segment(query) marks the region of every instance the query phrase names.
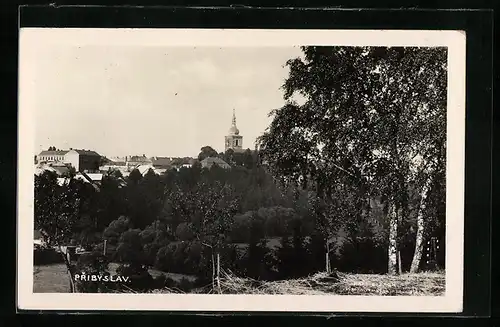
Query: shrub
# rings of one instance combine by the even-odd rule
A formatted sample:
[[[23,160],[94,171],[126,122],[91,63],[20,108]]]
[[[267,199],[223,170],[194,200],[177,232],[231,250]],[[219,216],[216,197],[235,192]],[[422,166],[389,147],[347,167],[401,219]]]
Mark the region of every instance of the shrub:
[[[155,278],[154,279],[154,288],[156,289],[160,289],[165,287],[166,285],[166,276],[162,274],[161,274]]]
[[[140,265],[146,263],[146,257],[143,251],[140,234],[141,231],[138,229],[130,229],[124,232],[123,232],[120,238],[117,249],[117,255],[120,261],[129,263],[133,265]]]
[[[312,235],[307,243],[307,247],[308,261],[307,265],[309,269],[309,273],[312,273],[326,270],[326,253],[325,236],[318,232],[317,232]],[[330,262],[332,267],[334,267],[334,264],[331,259],[334,255],[333,250],[330,253]]]
[[[109,262],[117,261],[118,260],[117,255],[117,247],[118,246],[107,243],[106,246],[106,256]],[[99,243],[92,248],[93,252],[103,253],[104,255],[104,243]]]
[[[239,259],[240,263],[239,267],[245,276],[255,279],[264,280],[269,280],[273,279],[272,272],[271,270],[273,265],[272,258],[270,251],[266,245],[266,240],[262,240],[258,242],[251,242],[247,248],[245,253],[241,259]]]
[[[136,265],[125,264],[118,267],[116,273],[123,277],[129,277],[129,280],[126,286],[134,290],[139,291],[144,291],[155,288],[155,281],[146,268],[142,266]]]
[[[337,266],[339,270],[358,273],[386,273],[387,271],[386,259],[387,255],[387,246],[384,244],[377,244],[373,239],[361,237],[345,242],[340,249],[340,255],[337,259]]]
[[[75,274],[96,275],[105,276],[109,276],[108,267],[108,262],[107,258],[100,253],[96,252],[88,253],[80,255],[74,269]],[[78,280],[75,281],[76,287],[79,292],[88,293],[95,293],[105,291],[108,287],[104,281],[86,281]]]
[[[191,291],[194,287],[194,283],[192,282],[188,279],[183,277],[178,284],[178,288],[182,291],[187,293]]]
[[[64,260],[61,254],[54,249],[50,248],[36,248],[34,251],[34,265],[44,265],[60,263],[64,263]]]
[[[189,241],[193,239],[194,235],[192,231],[192,227],[191,224],[185,223],[181,223],[177,226],[176,231],[175,233],[178,239],[182,241]]]
[[[175,270],[173,256],[176,246],[174,243],[171,243],[166,246],[161,247],[158,251],[156,256],[155,267],[160,270],[164,271],[168,271],[175,272],[172,270]]]
[[[131,228],[131,226],[130,219],[124,216],[122,216],[117,219],[111,222],[108,227],[104,230],[103,234],[104,238],[108,240],[109,242],[108,243],[113,245],[117,244],[120,238],[123,233]]]

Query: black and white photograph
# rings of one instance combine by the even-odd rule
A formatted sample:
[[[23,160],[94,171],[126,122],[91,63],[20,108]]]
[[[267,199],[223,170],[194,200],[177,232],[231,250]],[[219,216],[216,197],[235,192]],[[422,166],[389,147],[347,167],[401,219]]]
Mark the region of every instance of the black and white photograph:
[[[20,304],[27,308],[151,310],[292,311],[360,311],[457,312],[462,307],[465,94],[465,35],[457,31],[395,31],[193,30],[35,29],[20,30],[18,242],[18,288]]]

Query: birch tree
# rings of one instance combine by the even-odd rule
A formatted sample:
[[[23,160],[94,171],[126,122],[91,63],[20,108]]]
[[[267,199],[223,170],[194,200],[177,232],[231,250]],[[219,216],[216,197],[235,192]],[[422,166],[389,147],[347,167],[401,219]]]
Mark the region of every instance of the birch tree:
[[[220,289],[220,273],[221,253],[227,244],[232,227],[234,215],[239,211],[239,200],[235,195],[232,187],[227,184],[217,182],[209,182],[203,181],[199,182],[191,194],[194,206],[191,221],[193,232],[197,239],[206,247],[210,248],[211,252],[212,272],[212,280],[214,288]]]
[[[369,197],[384,196],[388,209],[389,240],[388,259],[388,273],[397,274],[398,228],[405,212],[403,208],[408,192],[408,187],[413,184],[426,185],[420,182],[423,176],[429,176],[432,164],[445,160],[443,156],[446,103],[446,49],[438,48],[343,47],[311,47],[302,47],[303,56],[287,61],[290,72],[284,84],[284,106],[271,112],[272,123],[259,140],[262,154],[276,176],[287,181],[292,180],[305,186],[312,182],[320,196],[335,208],[345,208],[346,201],[342,204],[342,194],[352,196],[357,199],[349,210],[336,213],[346,219],[361,212]],[[420,234],[426,224],[420,223]]]

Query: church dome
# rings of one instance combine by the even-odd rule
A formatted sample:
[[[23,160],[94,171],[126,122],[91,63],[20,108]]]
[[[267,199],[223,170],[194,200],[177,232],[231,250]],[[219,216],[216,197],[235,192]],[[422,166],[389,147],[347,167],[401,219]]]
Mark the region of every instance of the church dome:
[[[229,130],[229,135],[239,135],[239,130],[234,124]]]

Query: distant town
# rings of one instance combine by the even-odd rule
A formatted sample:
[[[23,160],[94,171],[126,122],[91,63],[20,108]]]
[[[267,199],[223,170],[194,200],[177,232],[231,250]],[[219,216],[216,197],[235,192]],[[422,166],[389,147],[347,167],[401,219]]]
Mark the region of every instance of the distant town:
[[[222,157],[223,153],[218,153],[212,148],[208,146],[200,147],[200,151],[205,150],[207,154],[202,157],[198,155],[194,157],[177,157],[136,155],[132,155],[121,157],[111,157],[109,158],[90,149],[59,149],[51,145],[47,150],[44,150],[34,157],[35,163],[35,174],[39,175],[45,171],[50,171],[54,172],[59,176],[58,180],[61,185],[69,180],[69,174],[73,171],[76,178],[92,184],[98,188],[104,174],[112,172],[119,172],[122,177],[126,177],[134,170],[138,170],[143,176],[150,172],[160,175],[171,169],[179,170],[183,168],[189,168],[198,163],[203,168],[210,168],[215,165],[227,169],[231,168],[231,164],[225,161]],[[245,152],[254,153],[249,149],[243,149],[243,137],[240,133],[236,125],[236,115],[233,109],[232,125],[224,139],[225,143],[225,153],[232,152],[242,153]],[[122,179],[124,183],[126,179]]]

